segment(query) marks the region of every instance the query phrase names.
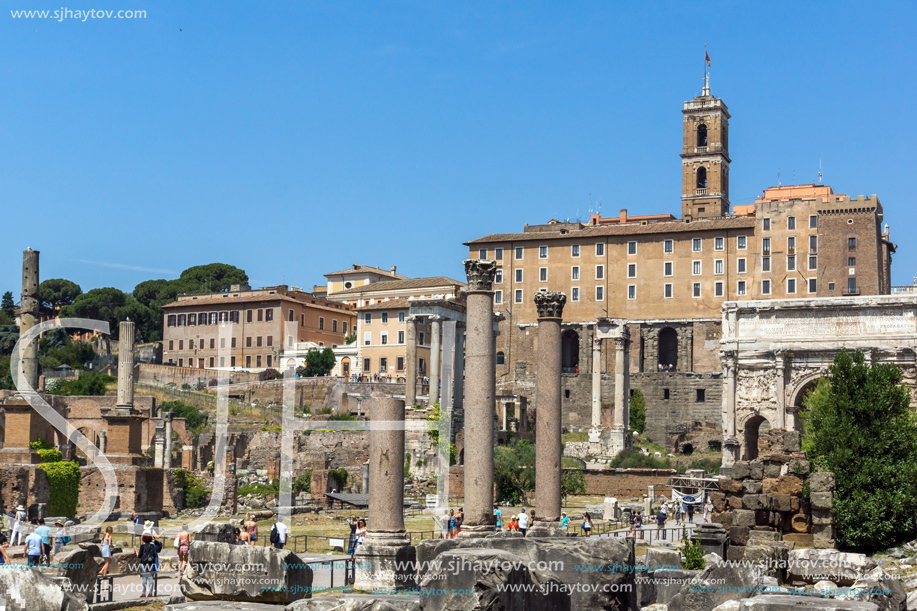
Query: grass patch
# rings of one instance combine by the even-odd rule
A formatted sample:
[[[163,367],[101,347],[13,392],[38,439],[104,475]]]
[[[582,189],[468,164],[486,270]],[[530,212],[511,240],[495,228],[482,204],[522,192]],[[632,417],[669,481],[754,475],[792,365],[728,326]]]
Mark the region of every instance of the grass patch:
[[[562,435],[562,443],[575,442],[588,442],[588,432],[583,431],[581,432],[574,432],[566,433]]]

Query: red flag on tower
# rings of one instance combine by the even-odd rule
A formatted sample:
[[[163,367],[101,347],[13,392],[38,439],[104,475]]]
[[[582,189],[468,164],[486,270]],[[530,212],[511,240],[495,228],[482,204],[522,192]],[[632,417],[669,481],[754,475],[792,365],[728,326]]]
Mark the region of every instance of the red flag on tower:
[[[711,63],[709,55],[705,49],[705,59],[708,67],[712,66],[711,65]]]

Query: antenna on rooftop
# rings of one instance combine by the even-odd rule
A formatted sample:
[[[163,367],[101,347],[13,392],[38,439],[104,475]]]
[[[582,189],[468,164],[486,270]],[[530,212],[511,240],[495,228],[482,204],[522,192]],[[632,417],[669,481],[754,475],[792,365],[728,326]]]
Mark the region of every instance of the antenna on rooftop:
[[[797,183],[796,184],[795,174],[795,170],[792,171],[793,184],[796,185]]]
[[[781,185],[780,178],[781,170],[782,169],[778,168],[778,187],[782,186]]]
[[[818,183],[820,185],[822,185],[823,181],[822,161],[821,158],[819,162]]]

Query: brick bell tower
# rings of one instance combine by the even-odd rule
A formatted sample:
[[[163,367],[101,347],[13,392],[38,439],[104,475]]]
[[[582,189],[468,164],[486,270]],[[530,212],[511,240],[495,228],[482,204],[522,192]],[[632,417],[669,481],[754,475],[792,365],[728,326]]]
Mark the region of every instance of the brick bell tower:
[[[702,95],[684,103],[683,144],[682,158],[683,172],[682,212],[684,219],[724,216],[729,215],[729,169],[730,159],[728,153],[728,123],[730,115],[723,101],[711,95],[709,85],[709,75],[706,75]]]

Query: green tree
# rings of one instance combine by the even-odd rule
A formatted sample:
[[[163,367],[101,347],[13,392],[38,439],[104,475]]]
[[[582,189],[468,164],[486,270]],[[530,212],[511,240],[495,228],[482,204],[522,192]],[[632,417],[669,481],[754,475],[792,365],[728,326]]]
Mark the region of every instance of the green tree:
[[[561,488],[562,499],[566,501],[567,497],[571,495],[582,495],[586,493],[586,485],[583,470],[564,469],[562,473]]]
[[[821,381],[805,398],[803,449],[819,468],[834,473],[836,481],[834,512],[838,543],[842,548],[868,553],[914,538],[917,533],[917,418],[910,408],[910,391],[901,385],[902,373],[896,365],[878,363],[874,358],[868,365],[863,353],[843,350],[836,355],[828,378]]]
[[[0,300],[0,309],[8,315],[8,316],[13,317],[15,308],[15,304],[12,291],[5,291],[2,296],[2,300]]]
[[[629,404],[630,424],[630,428],[640,434],[644,432],[646,424],[646,415],[645,398],[639,389],[634,389],[631,394]]]
[[[104,395],[108,384],[116,381],[116,377],[96,372],[89,372],[83,371],[77,379],[60,379],[56,380],[53,386],[49,391],[51,395],[70,396],[83,396]]]
[[[15,390],[15,385],[14,387],[11,371],[11,356],[5,355],[0,357],[0,390]]]
[[[55,311],[64,306],[69,305],[82,293],[81,287],[72,281],[64,279],[49,279],[42,282],[39,286],[39,300],[42,307],[53,309]]]
[[[506,446],[499,446],[494,449],[494,472],[497,489],[498,501],[524,505],[528,504],[528,493],[535,489],[535,446],[526,440],[515,440]]]
[[[11,354],[16,343],[19,339],[20,335],[18,326],[12,325],[6,325],[4,326],[0,326],[0,354]]]
[[[73,317],[88,318],[93,320],[108,321],[110,328],[110,334],[113,339],[118,339],[118,326],[120,322],[129,319],[134,322],[140,333],[141,341],[151,341],[153,332],[161,328],[162,321],[154,320],[153,312],[130,295],[112,287],[105,287],[91,290],[76,297],[73,303],[62,308],[60,312],[60,318]]]
[[[306,365],[304,373],[305,377],[323,376],[327,376],[334,367],[336,360],[333,350],[329,347],[322,350],[314,349],[309,351],[306,355]]]
[[[176,417],[185,418],[187,428],[192,434],[197,435],[206,427],[208,420],[207,414],[203,412],[196,406],[188,404],[178,400],[173,401],[168,401],[161,404],[161,413],[170,412]]]

